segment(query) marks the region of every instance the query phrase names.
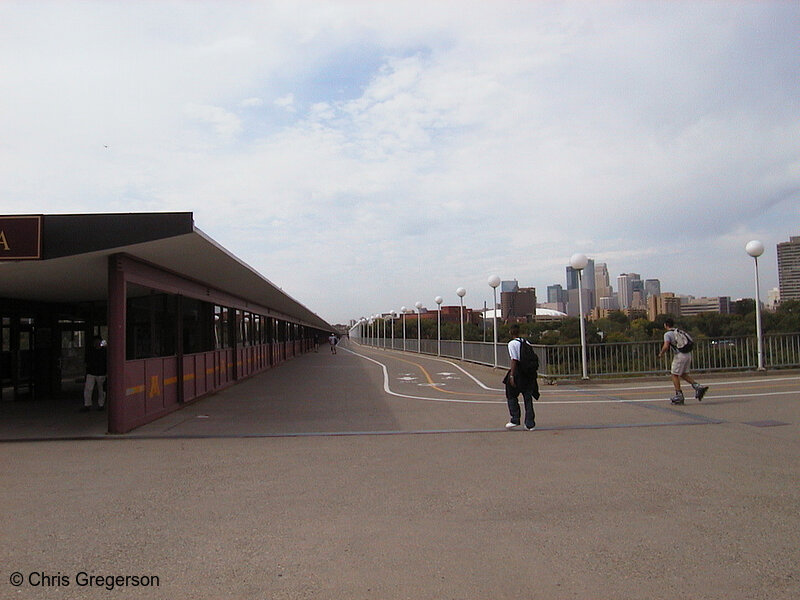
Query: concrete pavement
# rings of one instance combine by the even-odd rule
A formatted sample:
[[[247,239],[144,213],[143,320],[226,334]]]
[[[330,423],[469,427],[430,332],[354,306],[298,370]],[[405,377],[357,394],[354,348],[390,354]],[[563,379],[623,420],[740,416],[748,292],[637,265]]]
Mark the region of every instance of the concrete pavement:
[[[70,441],[1,443],[0,494],[4,513],[0,598],[494,598],[795,598],[800,596],[800,494],[797,483],[800,448],[800,375],[791,372],[703,377],[713,386],[703,402],[671,407],[668,379],[543,387],[535,432],[504,430],[507,414],[499,382],[503,374],[488,368],[347,345],[333,357],[324,347],[126,435]],[[160,585],[108,587],[86,584],[84,574],[157,577]],[[14,572],[24,577],[19,588],[10,583]]]

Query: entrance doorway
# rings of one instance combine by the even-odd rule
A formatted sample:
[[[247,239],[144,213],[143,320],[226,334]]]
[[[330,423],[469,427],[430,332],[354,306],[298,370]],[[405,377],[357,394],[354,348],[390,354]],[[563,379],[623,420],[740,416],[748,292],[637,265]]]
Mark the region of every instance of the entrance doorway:
[[[60,319],[58,323],[60,344],[60,353],[57,363],[56,381],[59,382],[58,392],[61,397],[65,396],[79,398],[82,390],[85,376],[86,328],[86,321],[78,320]]]
[[[34,317],[2,317],[2,350],[0,358],[0,363],[2,386],[0,393],[3,400],[26,400],[35,398],[36,390],[36,352],[35,321]]]

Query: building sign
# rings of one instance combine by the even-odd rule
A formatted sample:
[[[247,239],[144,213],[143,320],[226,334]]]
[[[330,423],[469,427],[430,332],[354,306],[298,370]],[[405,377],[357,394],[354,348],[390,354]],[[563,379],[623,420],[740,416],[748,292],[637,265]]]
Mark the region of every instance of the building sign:
[[[41,259],[42,237],[42,215],[36,216],[0,216],[0,260],[32,260]]]

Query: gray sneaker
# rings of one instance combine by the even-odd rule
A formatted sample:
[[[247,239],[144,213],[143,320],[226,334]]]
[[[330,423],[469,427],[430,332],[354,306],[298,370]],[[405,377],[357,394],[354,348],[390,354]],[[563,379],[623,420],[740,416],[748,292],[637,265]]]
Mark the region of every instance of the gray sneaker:
[[[695,391],[695,398],[700,402],[703,398],[709,388],[708,386],[699,386]]]
[[[676,394],[669,400],[671,400],[671,404],[676,405],[683,405],[684,403],[684,396],[681,394]]]

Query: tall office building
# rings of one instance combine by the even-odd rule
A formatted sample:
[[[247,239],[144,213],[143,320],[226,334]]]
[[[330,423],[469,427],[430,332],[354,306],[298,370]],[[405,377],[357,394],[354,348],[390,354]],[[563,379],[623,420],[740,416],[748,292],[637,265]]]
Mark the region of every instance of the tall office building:
[[[610,282],[610,277],[606,263],[595,263],[595,302],[596,306],[600,306],[601,298],[611,298],[613,295],[613,289]]]
[[[547,287],[547,303],[566,303],[566,296],[564,288],[559,284],[555,284]]]
[[[782,302],[789,300],[800,300],[800,236],[791,236],[789,241],[777,244],[778,273],[780,300]]]
[[[619,305],[621,309],[627,309],[632,307],[634,295],[634,291],[640,291],[643,295],[643,284],[639,274],[633,273],[624,273],[617,277]]]
[[[654,296],[661,296],[661,287],[660,280],[656,279],[647,279],[644,283],[644,289],[646,298]]]
[[[574,269],[570,266],[566,266],[566,290],[578,289],[579,282],[578,279],[578,271]]]
[[[506,292],[515,292],[519,290],[518,281],[516,280],[507,280],[505,281],[501,281],[500,291],[501,293]]]
[[[587,265],[583,273],[583,287],[591,292],[590,302],[592,303],[592,308],[594,308],[595,300],[594,302],[596,286],[596,268],[594,259],[589,259]]]

